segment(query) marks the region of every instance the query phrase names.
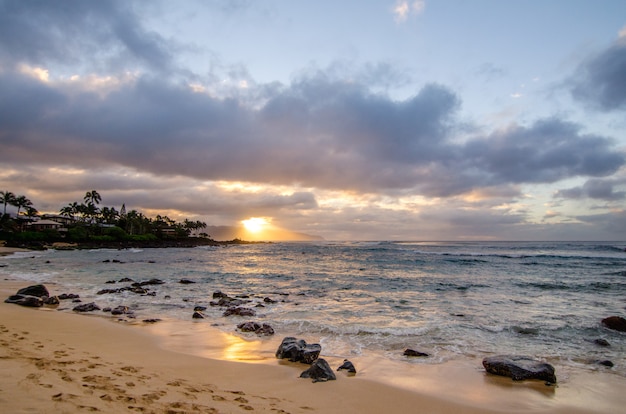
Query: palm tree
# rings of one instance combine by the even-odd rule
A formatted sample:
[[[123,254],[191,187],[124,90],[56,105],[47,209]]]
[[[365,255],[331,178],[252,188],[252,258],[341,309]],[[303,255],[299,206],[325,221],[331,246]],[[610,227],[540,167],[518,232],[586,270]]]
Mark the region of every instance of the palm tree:
[[[101,200],[101,196],[100,195],[96,190],[94,190],[86,192],[84,199],[85,203],[97,205],[99,204]]]
[[[3,215],[6,215],[6,210],[7,204],[12,205],[14,205],[15,199],[16,201],[16,196],[12,192],[6,191],[0,191],[0,200],[4,205]]]
[[[27,198],[23,195],[22,195],[15,198],[13,205],[17,207],[17,216],[19,216],[21,208],[25,208],[32,207],[33,203]]]
[[[72,220],[74,219],[76,214],[78,214],[80,208],[77,202],[73,202],[64,207],[61,208],[60,213],[62,215],[71,218]]]
[[[39,212],[38,211],[37,209],[31,206],[26,206],[25,209],[25,215],[28,217],[32,219],[33,217],[37,216]]]

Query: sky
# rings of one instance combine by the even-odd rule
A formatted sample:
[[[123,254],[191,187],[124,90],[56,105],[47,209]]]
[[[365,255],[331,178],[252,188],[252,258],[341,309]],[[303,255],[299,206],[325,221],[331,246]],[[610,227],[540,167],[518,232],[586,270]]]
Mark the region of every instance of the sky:
[[[62,0],[0,0],[0,189],[27,196],[40,212],[56,213],[71,201],[81,201],[86,191],[98,190],[103,205],[178,219],[201,220],[212,226],[241,226],[243,221],[262,238],[281,229],[339,240],[626,240],[626,4],[625,0],[581,1],[428,0],[306,1],[271,0],[101,1]]]

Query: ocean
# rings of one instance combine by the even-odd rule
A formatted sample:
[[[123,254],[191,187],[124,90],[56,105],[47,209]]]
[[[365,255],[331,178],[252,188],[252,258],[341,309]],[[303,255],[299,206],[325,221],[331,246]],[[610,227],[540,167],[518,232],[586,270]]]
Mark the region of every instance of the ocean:
[[[541,359],[559,367],[587,371],[603,371],[626,378],[626,334],[604,328],[600,320],[611,315],[626,316],[626,242],[311,242],[303,243],[271,243],[189,248],[20,252],[0,259],[0,277],[23,280],[25,285],[39,283],[52,285],[52,294],[78,293],[83,303],[94,302],[102,308],[123,305],[133,310],[136,323],[156,317],[175,325],[177,321],[190,323],[195,306],[205,306],[205,319],[193,320],[196,326],[210,326],[251,341],[256,335],[236,331],[236,324],[251,320],[271,325],[277,334],[263,339],[276,348],[284,336],[294,336],[322,344],[322,355],[339,358],[372,357],[418,364],[440,364],[449,361],[475,359],[496,354],[519,354]],[[223,316],[224,308],[209,306],[216,291],[251,302],[245,305],[257,311],[255,317]],[[142,295],[128,291],[98,294],[102,290],[129,286],[120,279],[126,277],[138,282],[159,278],[164,284],[145,286],[153,295]],[[426,353],[429,357],[409,359],[402,354],[407,347]],[[64,300],[60,308],[69,313],[75,304]],[[596,363],[607,359],[614,363],[612,368]],[[610,346],[598,346],[597,339],[606,340]],[[181,284],[182,278],[194,283]]]

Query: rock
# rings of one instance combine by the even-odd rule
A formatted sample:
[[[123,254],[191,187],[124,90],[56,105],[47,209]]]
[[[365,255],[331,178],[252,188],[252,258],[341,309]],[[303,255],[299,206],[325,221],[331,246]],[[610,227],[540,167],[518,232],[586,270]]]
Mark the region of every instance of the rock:
[[[200,306],[198,305],[194,307],[194,311],[204,311],[208,308],[204,306]]]
[[[246,301],[229,297],[221,297],[217,302],[213,301],[209,302],[211,306],[230,307],[235,307],[249,302],[250,301]]]
[[[272,299],[268,297],[265,297],[263,301],[266,303],[272,304],[277,303],[277,301]]]
[[[349,372],[347,373],[356,374],[356,369],[352,362],[346,359],[345,358],[343,363],[339,368],[338,366],[337,371],[343,370],[347,370]]]
[[[146,323],[155,323],[161,321],[161,319],[157,318],[151,318],[147,319],[144,319],[143,322]]]
[[[27,307],[42,307],[44,302],[42,298],[35,296],[17,294],[9,297],[5,300],[5,303],[9,303],[16,304]]]
[[[65,293],[60,295],[59,294],[58,299],[61,300],[74,299],[78,299],[80,295],[76,294],[67,294]]]
[[[219,290],[217,291],[215,291],[212,296],[213,299],[226,298],[228,297],[228,295],[224,293]]]
[[[60,303],[59,298],[55,296],[51,296],[46,299],[45,302],[46,305],[59,305]]]
[[[523,356],[503,355],[490,357],[484,358],[482,363],[487,372],[492,374],[511,377],[515,381],[530,379],[536,379],[545,381],[549,383],[557,383],[554,367],[552,365]]]
[[[309,378],[313,379],[313,383],[318,382],[324,382],[330,380],[336,380],[336,376],[325,359],[320,358],[313,361],[313,362],[310,368],[306,370],[301,373],[300,378]]]
[[[201,312],[197,311],[195,311],[192,316],[193,319],[204,319],[205,317]]]
[[[308,344],[302,339],[299,340],[294,337],[284,337],[276,352],[276,357],[280,359],[288,358],[292,362],[301,362],[310,364],[318,358],[321,351],[321,345],[317,344]]]
[[[127,306],[120,305],[115,308],[111,310],[111,314],[114,315],[120,315],[125,314],[132,313]]]
[[[610,329],[622,332],[626,332],[626,321],[623,317],[615,316],[611,316],[606,318],[601,321],[603,325]]]
[[[120,278],[119,283],[134,282],[134,280],[127,277],[121,279]]]
[[[49,297],[50,295],[47,289],[44,285],[40,284],[39,285],[35,285],[29,286],[25,288],[19,289],[17,293],[19,295],[25,295],[39,297]]]
[[[607,340],[602,338],[597,338],[599,339],[595,339],[594,342],[596,345],[604,347],[609,347],[610,345],[610,344]]]
[[[237,328],[244,332],[253,332],[259,335],[274,335],[274,329],[268,324],[260,324],[256,322],[246,322],[238,325],[237,324]]]
[[[90,302],[92,303],[82,304],[77,306],[73,308],[73,311],[78,312],[89,312],[97,310],[101,310],[101,308],[97,306],[94,302]]]
[[[233,316],[231,315],[240,316],[244,316],[249,317],[254,316],[257,314],[256,313],[253,309],[241,307],[229,307],[223,314],[223,316]]]
[[[613,367],[614,365],[614,363],[612,361],[608,360],[600,360],[596,361],[597,364],[602,365],[608,367]]]
[[[119,293],[121,291],[125,289],[102,289],[97,292],[98,295],[107,294]]]
[[[411,349],[406,349],[403,354],[404,356],[415,357],[429,357],[429,354],[418,351]]]
[[[194,284],[197,282],[187,279],[182,279],[178,282],[181,284]]]
[[[132,286],[137,287],[139,287],[149,285],[157,285],[164,284],[165,282],[161,280],[156,278],[153,278],[147,281],[139,282],[132,283]]]

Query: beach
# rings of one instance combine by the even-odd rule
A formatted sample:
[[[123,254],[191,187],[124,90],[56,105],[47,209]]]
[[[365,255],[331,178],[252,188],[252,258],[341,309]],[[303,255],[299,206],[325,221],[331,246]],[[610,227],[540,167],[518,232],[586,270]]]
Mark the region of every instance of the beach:
[[[120,323],[111,318],[60,312],[48,307],[32,309],[0,302],[0,407],[3,412],[19,413],[128,412],[169,413],[224,413],[255,412],[292,413],[366,413],[397,412],[453,413],[525,412],[536,413],[613,413],[626,404],[621,379],[602,376],[569,379],[565,385],[549,387],[538,381],[513,382],[507,378],[491,376],[479,369],[480,362],[420,366],[397,377],[373,362],[354,377],[337,372],[337,380],[319,384],[298,377],[307,365],[279,360],[249,363],[213,359],[176,351],[149,325]],[[26,285],[23,281],[3,280],[0,284],[0,294],[5,298]],[[224,335],[215,333],[211,348],[227,348],[230,344]],[[374,376],[386,371],[388,376],[379,381]],[[248,352],[239,345],[239,359]]]

